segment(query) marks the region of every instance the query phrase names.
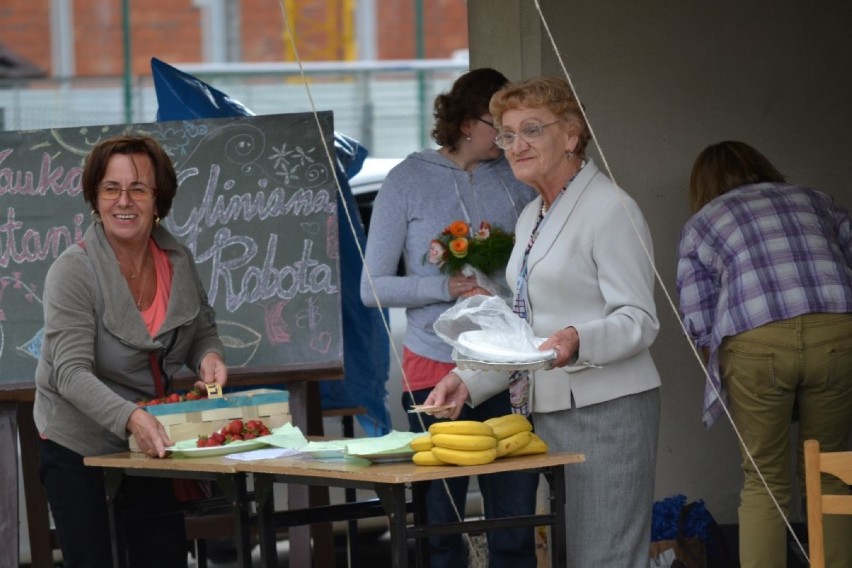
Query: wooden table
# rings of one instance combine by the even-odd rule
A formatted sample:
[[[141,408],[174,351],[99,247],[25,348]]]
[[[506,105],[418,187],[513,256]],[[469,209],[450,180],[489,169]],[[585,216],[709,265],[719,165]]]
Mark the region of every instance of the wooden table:
[[[284,525],[310,523],[313,519],[322,520],[328,515],[322,509],[290,510],[286,516],[275,514],[272,499],[272,485],[277,482],[332,487],[373,490],[378,496],[384,513],[389,519],[393,568],[408,567],[407,542],[409,538],[417,538],[417,566],[424,565],[427,554],[426,538],[434,534],[474,532],[512,527],[552,525],[551,566],[563,566],[565,562],[565,516],[564,465],[585,461],[583,454],[563,453],[544,454],[500,459],[487,465],[463,467],[450,466],[430,467],[418,466],[410,462],[379,464],[319,461],[295,457],[239,463],[237,470],[253,474],[261,545],[262,565],[268,568],[277,567],[274,520],[284,520]],[[538,471],[544,474],[549,482],[551,513],[512,518],[466,521],[443,525],[425,525],[425,494],[429,481],[442,479],[521,470]],[[348,520],[349,514],[363,516],[357,508],[339,507],[340,515],[332,515],[334,520]],[[410,504],[413,509],[413,525],[408,524],[406,514]],[[411,489],[412,499],[409,503],[406,497],[407,488]]]
[[[166,459],[151,458],[141,453],[127,452],[103,456],[84,457],[84,464],[104,468],[105,476],[114,568],[123,568],[127,565],[124,546],[123,521],[126,513],[117,498],[122,479],[127,475],[136,476],[183,478],[214,481],[219,484],[225,497],[232,506],[236,536],[237,560],[240,567],[251,568],[251,549],[249,525],[250,503],[247,490],[246,475],[237,470],[237,462],[220,458]]]
[[[38,437],[32,415],[35,388],[33,384],[0,384],[0,508],[6,516],[6,522],[0,523],[0,542],[18,543],[18,457],[17,446],[20,439],[22,473],[27,509],[32,568],[49,568],[54,566],[52,551],[58,546],[50,528],[46,496],[38,477],[37,441]],[[235,386],[285,386],[289,392],[289,401],[293,424],[309,435],[323,435],[319,380],[343,380],[342,368],[317,367],[294,365],[292,369],[239,375],[236,369],[231,370],[229,384]],[[300,566],[309,566],[311,533],[309,527],[299,527],[291,536],[291,543],[295,542],[291,552]],[[295,485],[288,489],[290,501],[306,507],[316,503],[328,503],[327,491]],[[324,566],[333,566],[334,560],[331,544],[331,525],[325,525],[313,531],[314,540],[329,544],[316,548],[320,557],[314,560]],[[9,546],[9,554],[0,554],[0,568],[19,568],[19,547]],[[175,377],[175,390],[190,389],[195,377],[185,375]]]
[[[431,467],[417,466],[410,462],[379,464],[344,461],[320,461],[297,456],[279,459],[242,462],[223,457],[153,459],[137,453],[125,453],[85,458],[85,464],[105,468],[108,484],[111,530],[114,539],[114,551],[123,542],[120,530],[121,512],[112,497],[122,475],[137,475],[215,479],[229,491],[238,532],[238,565],[247,568],[251,566],[249,535],[250,498],[245,490],[245,475],[251,473],[254,477],[254,488],[262,565],[267,568],[277,567],[276,526],[294,526],[372,516],[388,516],[390,530],[393,568],[408,567],[407,539],[417,538],[417,566],[423,565],[427,555],[426,539],[433,534],[476,532],[512,527],[549,525],[553,527],[551,542],[551,566],[565,566],[565,514],[564,465],[584,462],[583,454],[553,453],[500,459],[487,465],[462,467],[450,466]],[[441,525],[425,525],[425,491],[430,480],[495,473],[508,471],[537,471],[544,474],[549,484],[551,513],[499,519],[464,521]],[[349,503],[324,507],[291,508],[284,512],[275,513],[272,492],[274,483],[373,490],[378,495],[381,507],[368,503]],[[407,519],[409,508],[413,513],[413,523],[409,525]],[[406,492],[410,487],[412,499],[408,501]],[[291,558],[291,565],[306,566],[310,564],[295,564]]]

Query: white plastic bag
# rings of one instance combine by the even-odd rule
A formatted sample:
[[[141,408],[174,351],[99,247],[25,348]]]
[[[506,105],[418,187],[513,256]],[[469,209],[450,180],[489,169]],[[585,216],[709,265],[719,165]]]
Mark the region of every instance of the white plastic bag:
[[[498,362],[514,362],[539,361],[553,354],[552,351],[539,351],[538,346],[545,340],[535,336],[532,329],[526,321],[517,316],[499,296],[476,295],[462,300],[439,316],[433,326],[437,335],[454,347],[457,353],[468,359]]]

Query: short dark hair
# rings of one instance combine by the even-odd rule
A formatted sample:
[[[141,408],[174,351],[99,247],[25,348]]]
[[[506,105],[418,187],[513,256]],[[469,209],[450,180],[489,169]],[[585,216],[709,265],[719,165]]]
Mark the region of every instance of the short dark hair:
[[[177,190],[177,176],[171,159],[158,142],[149,136],[139,135],[123,135],[104,140],[96,145],[87,156],[82,173],[82,188],[85,201],[95,210],[97,203],[97,189],[105,174],[109,160],[113,155],[120,154],[130,155],[137,154],[146,155],[151,161],[156,187],[156,213],[162,219],[168,215]]]
[[[707,203],[731,190],[744,185],[767,182],[783,183],[786,179],[763,154],[747,144],[737,141],[724,141],[709,146],[702,151],[695,160],[691,173],[689,189],[689,201],[692,212],[696,213]]]
[[[461,75],[453,84],[449,92],[443,93],[436,97],[434,103],[434,113],[435,123],[431,133],[432,137],[439,146],[445,147],[451,152],[456,152],[462,135],[461,127],[466,120],[476,119],[489,112],[488,106],[492,95],[509,82],[502,73],[491,68],[478,68]]]

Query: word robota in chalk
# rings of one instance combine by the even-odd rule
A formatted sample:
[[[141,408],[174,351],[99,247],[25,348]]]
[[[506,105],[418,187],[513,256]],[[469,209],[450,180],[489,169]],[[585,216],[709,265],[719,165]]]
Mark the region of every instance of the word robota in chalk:
[[[226,310],[235,311],[244,303],[251,303],[276,297],[287,301],[299,294],[338,293],[333,266],[312,257],[316,237],[321,244],[333,236],[336,243],[336,196],[327,189],[300,188],[289,190],[271,185],[266,178],[256,181],[257,190],[225,196],[217,193],[221,169],[213,163],[202,200],[188,212],[184,223],[174,218],[181,213],[177,210],[165,220],[169,229],[191,249],[198,263],[211,262],[212,272],[208,292],[213,303],[222,286]],[[298,227],[296,238],[302,238],[301,258],[282,262],[277,258],[278,240],[288,227]],[[269,225],[264,254],[257,230],[257,223],[278,219]],[[236,222],[252,222],[254,235],[235,234],[232,228]],[[217,227],[208,248],[200,251],[199,239],[210,234],[206,229]],[[196,168],[189,168],[180,173],[181,185],[201,172]],[[229,179],[220,185],[223,191],[231,191],[236,188],[236,181]],[[292,252],[297,248],[289,245],[283,249]],[[288,223],[286,217],[296,218]]]

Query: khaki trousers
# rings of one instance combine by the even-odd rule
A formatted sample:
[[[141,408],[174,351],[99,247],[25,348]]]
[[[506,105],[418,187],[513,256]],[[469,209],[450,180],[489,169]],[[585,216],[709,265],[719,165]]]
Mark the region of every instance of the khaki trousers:
[[[798,482],[804,496],[803,440],[819,439],[822,451],[845,451],[852,421],[852,314],[809,314],[804,316],[771,323],[723,340],[720,353],[720,368],[723,386],[729,394],[729,406],[734,422],[755,462],[751,462],[742,447],[744,480],[739,511],[740,533],[740,561],[743,568],[783,568],[787,566],[786,526],[755,469],[756,464],[785,515],[788,518],[793,476],[790,470],[791,419],[795,401],[799,410],[799,439],[795,441],[798,457]],[[827,567],[848,568],[852,565],[852,516],[829,515],[824,518]],[[850,489],[835,478],[825,478],[822,483],[823,491],[830,493],[848,493]]]

